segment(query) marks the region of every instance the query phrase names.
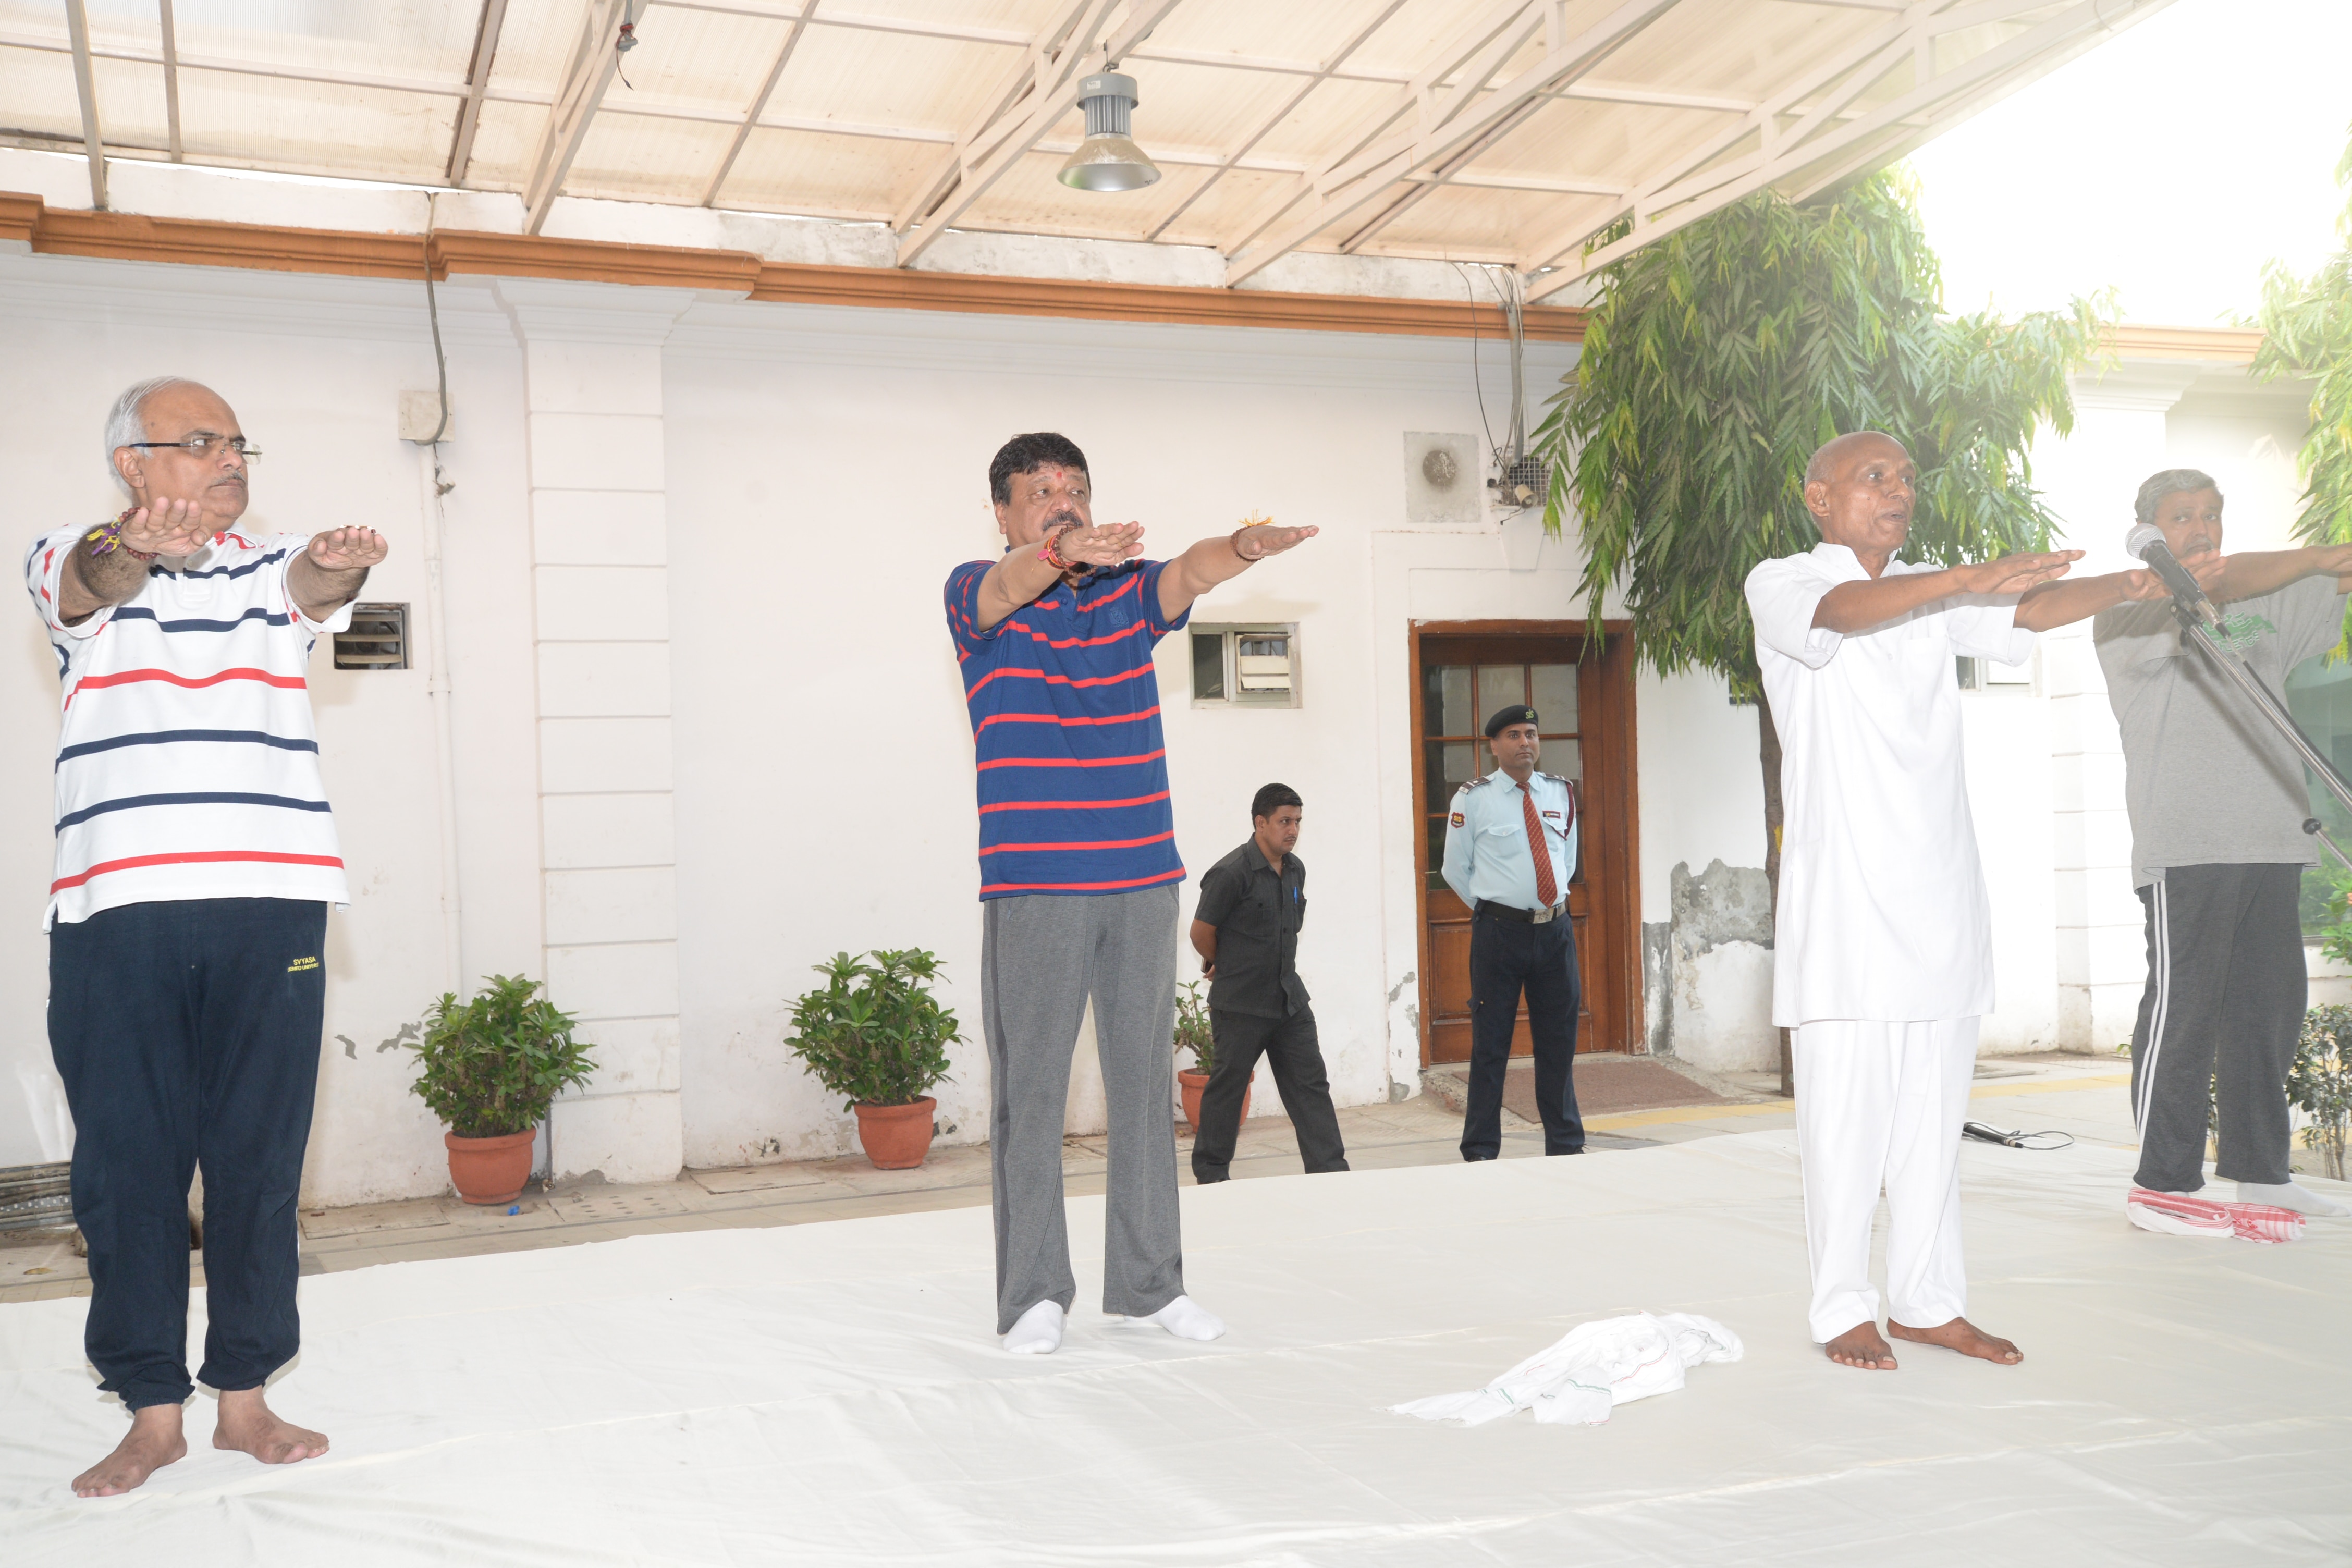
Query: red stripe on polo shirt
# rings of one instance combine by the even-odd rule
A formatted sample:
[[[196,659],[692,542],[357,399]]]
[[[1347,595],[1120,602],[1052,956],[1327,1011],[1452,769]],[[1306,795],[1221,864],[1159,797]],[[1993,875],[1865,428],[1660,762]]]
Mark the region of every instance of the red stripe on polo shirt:
[[[1097,717],[1065,716],[1050,713],[1003,713],[991,715],[982,720],[975,727],[975,733],[994,724],[1009,722],[1031,722],[1058,725],[1064,727],[1089,727],[1134,722],[1158,716],[1161,710],[1157,704],[1150,708],[1135,712]]]
[[[1165,747],[1138,755],[1090,759],[1074,758],[1056,759],[1019,757],[994,759],[980,763],[977,766],[982,771],[1005,767],[1059,768],[1095,768],[1139,764],[1162,760]]]
[[[1153,876],[1116,881],[1006,883],[984,884],[981,890],[982,895],[1026,892],[1060,892],[1064,893],[1119,891],[1172,880],[1181,880],[1185,874],[1180,865],[1174,869]]]
[[[152,855],[121,858],[95,864],[83,872],[52,882],[51,894],[83,884],[94,878],[112,872],[161,865],[231,862],[254,862],[321,866],[341,868],[344,863],[337,857],[252,851],[205,851]]]
[[[998,802],[981,805],[981,815],[1010,810],[1060,810],[1127,808],[1170,800],[1170,792],[1163,790],[1154,794],[1120,799]]]
[[[1172,840],[1173,830],[1144,837],[1111,840],[1002,844],[983,847],[980,851],[981,856],[1011,852],[1060,852],[1128,848]]]

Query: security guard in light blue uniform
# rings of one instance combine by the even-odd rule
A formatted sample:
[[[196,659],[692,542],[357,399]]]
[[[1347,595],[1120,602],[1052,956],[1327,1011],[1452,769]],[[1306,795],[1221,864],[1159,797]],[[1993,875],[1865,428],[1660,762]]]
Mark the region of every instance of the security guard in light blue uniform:
[[[1484,728],[1500,767],[1462,787],[1451,804],[1443,868],[1444,881],[1474,911],[1471,951],[1472,1046],[1465,1128],[1460,1147],[1466,1162],[1499,1156],[1502,1093],[1521,992],[1526,991],[1537,1092],[1548,1154],[1580,1153],[1585,1143],[1571,1077],[1581,990],[1567,888],[1578,864],[1577,803],[1573,785],[1563,778],[1534,771],[1540,751],[1538,713],[1529,706],[1514,704],[1494,713]]]

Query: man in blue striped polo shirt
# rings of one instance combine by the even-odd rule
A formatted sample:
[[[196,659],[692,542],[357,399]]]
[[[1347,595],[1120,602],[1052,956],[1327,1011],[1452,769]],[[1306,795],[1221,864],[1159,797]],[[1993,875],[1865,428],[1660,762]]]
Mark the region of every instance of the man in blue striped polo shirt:
[[[169,376],[132,385],[113,405],[103,439],[110,468],[131,504],[111,521],[60,529],[35,542],[26,560],[28,592],[54,645],[62,680],[47,1030],[77,1129],[70,1185],[92,1277],[85,1352],[132,1418],[121,1445],[73,1483],[79,1496],[118,1496],[184,1455],[182,1405],[187,1400],[188,1190],[201,1164],[208,1326],[200,1379],[219,1392],[213,1444],[284,1464],[326,1452],[327,1438],[278,1418],[265,1403],[265,1380],[297,1353],[298,1201],[321,1042],[326,909],[349,898],[322,781],[305,672],[318,636],[348,625],[351,602],[387,546],[373,529],[338,526],[310,536],[241,530],[255,459],[229,405],[205,386]]]
[[[1075,1292],[1063,1200],[1061,1152],[1071,1055],[1089,996],[1106,1090],[1110,1147],[1104,1309],[1200,1341],[1221,1336],[1224,1325],[1185,1294],[1181,1269],[1171,1103],[1172,1036],[1181,861],[1176,850],[1152,647],[1184,624],[1198,595],[1319,531],[1255,524],[1196,543],[1171,561],[1143,561],[1140,523],[1093,526],[1087,463],[1076,446],[1055,433],[1016,436],[993,458],[989,479],[1005,554],[954,568],[944,589],[947,618],[958,652],[976,746],[983,916],[982,1019],[992,1075],[992,1134],[999,1331],[1009,1352],[1047,1354],[1058,1348]]]

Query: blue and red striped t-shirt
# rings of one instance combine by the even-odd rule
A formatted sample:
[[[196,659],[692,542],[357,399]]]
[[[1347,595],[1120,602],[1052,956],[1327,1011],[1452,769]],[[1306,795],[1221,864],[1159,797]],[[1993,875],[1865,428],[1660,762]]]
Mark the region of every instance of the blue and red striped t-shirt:
[[[1189,616],[1164,617],[1157,591],[1164,562],[1139,561],[1096,572],[1075,588],[1065,581],[986,630],[979,626],[978,593],[991,563],[974,561],[953,569],[944,588],[947,619],[957,647],[975,741],[980,819],[981,899],[1038,894],[1115,894],[1181,881],[1185,874],[1175,842],[1152,647]]]

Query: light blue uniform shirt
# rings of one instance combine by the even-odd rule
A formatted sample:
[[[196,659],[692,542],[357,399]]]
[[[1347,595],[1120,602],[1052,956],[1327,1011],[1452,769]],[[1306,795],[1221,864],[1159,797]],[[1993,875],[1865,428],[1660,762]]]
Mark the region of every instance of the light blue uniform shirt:
[[[1500,769],[1458,790],[1451,805],[1443,865],[1444,882],[1473,910],[1481,900],[1536,911],[1542,910],[1519,786]],[[1556,901],[1564,901],[1577,865],[1579,844],[1574,801],[1569,782],[1559,777],[1537,771],[1527,784],[1543,825],[1555,882]]]

